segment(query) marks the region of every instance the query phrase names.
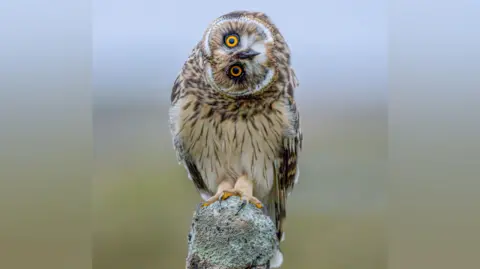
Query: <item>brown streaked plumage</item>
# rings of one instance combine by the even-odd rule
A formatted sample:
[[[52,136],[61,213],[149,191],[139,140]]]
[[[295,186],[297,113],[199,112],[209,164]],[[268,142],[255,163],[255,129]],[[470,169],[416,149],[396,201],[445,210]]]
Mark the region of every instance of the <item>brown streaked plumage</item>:
[[[297,160],[302,144],[299,115],[294,98],[294,89],[299,86],[294,72],[290,65],[290,52],[287,44],[277,28],[265,14],[257,12],[235,11],[224,15],[215,20],[206,30],[202,39],[193,50],[174,83],[171,96],[170,123],[174,146],[179,161],[185,166],[189,176],[208,205],[219,198],[225,199],[232,195],[239,195],[260,207],[265,204],[267,213],[273,220],[277,228],[277,236],[281,241],[283,234],[283,225],[286,215],[286,198],[293,188],[298,176]]]

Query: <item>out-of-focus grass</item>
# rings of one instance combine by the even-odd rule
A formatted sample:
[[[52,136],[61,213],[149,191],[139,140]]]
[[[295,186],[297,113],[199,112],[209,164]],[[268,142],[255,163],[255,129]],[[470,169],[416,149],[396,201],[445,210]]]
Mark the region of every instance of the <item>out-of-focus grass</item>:
[[[181,169],[172,169],[161,175],[164,179],[158,179],[159,175],[138,172],[131,180],[119,180],[117,184],[104,184],[97,184],[99,190],[95,192],[94,209],[94,268],[143,268],[147,269],[168,268],[183,268],[187,249],[186,239],[193,211],[200,198]],[[340,214],[322,214],[306,211],[298,212],[289,210],[286,239],[282,244],[285,257],[284,268],[334,268],[381,269],[386,268],[386,248],[384,224],[382,216],[374,214],[364,214],[357,216],[347,216]]]
[[[94,239],[93,267],[100,269],[143,269],[184,268],[187,251],[187,236],[193,212],[200,198],[193,185],[187,178],[184,168],[176,163],[166,122],[157,115],[166,115],[166,109],[143,111],[107,111],[96,116],[96,171],[94,179],[94,208],[93,217]],[[379,119],[367,114],[364,118],[342,119],[320,124],[315,120],[308,120],[304,120],[306,136],[306,147],[302,155],[300,183],[289,198],[286,229],[286,239],[282,244],[284,255],[284,268],[367,269],[387,269],[386,234],[382,208],[383,183],[386,172],[386,134]]]

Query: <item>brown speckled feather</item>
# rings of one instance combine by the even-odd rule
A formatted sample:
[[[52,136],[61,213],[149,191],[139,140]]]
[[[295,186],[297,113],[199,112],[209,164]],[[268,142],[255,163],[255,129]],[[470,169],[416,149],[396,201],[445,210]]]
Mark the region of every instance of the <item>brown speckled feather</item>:
[[[303,135],[300,126],[300,119],[299,112],[293,97],[294,90],[299,84],[297,79],[292,69],[290,69],[288,74],[289,78],[286,91],[285,104],[290,114],[289,120],[290,122],[290,128],[284,133],[282,146],[277,157],[277,163],[275,171],[275,184],[270,196],[270,200],[268,203],[270,211],[270,216],[275,223],[277,228],[277,236],[279,240],[283,240],[283,224],[286,218],[286,205],[288,196],[297,182],[299,173],[298,164],[298,154],[302,147]]]

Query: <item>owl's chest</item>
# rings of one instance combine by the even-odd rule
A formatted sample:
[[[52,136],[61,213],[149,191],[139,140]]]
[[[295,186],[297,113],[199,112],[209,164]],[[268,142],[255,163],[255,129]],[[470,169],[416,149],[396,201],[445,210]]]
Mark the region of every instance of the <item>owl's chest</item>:
[[[247,155],[254,161],[261,159],[273,159],[277,155],[280,148],[283,135],[288,123],[288,116],[283,109],[283,106],[278,102],[270,105],[270,109],[263,109],[260,107],[231,107],[222,108],[211,106],[207,104],[189,106],[187,109],[183,110],[179,118],[180,125],[178,129],[186,147],[191,155],[195,156],[201,159],[211,159],[213,158],[227,161]]]
[[[246,118],[228,119],[223,119],[224,115],[217,114],[210,118],[204,118],[201,113],[200,116],[196,122],[188,132],[191,138],[190,143],[192,147],[192,153],[202,153],[206,150],[206,154],[213,152],[218,155],[223,155],[224,160],[230,156],[236,156],[246,152],[254,152],[258,155],[268,154],[272,158],[278,149],[284,129],[281,117],[273,114],[260,114]],[[195,141],[202,142],[195,144]]]
[[[239,107],[237,111],[233,109],[226,112],[224,108],[214,108],[208,105],[197,105],[186,97],[171,109],[171,127],[174,135],[181,144],[183,152],[188,153],[195,163],[210,192],[214,193],[219,180],[226,177],[235,178],[245,173],[256,182],[255,197],[265,197],[273,183],[274,169],[274,162],[279,156],[285,132],[289,125],[289,116],[285,107],[281,102],[273,102],[268,109],[250,110]]]

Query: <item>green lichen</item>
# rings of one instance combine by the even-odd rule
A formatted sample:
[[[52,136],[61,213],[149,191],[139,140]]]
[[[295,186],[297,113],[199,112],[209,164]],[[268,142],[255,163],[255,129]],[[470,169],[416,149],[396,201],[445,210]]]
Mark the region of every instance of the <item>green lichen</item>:
[[[278,241],[275,235],[275,227],[272,221],[262,211],[251,204],[247,204],[240,210],[242,203],[239,197],[234,196],[224,201],[219,201],[214,203],[207,207],[201,207],[195,212],[189,237],[189,257],[186,262],[197,263],[196,267],[192,266],[187,268],[214,268],[223,269],[246,268],[249,266],[262,266],[262,268],[268,268],[268,263],[278,248]],[[203,263],[203,267],[198,265]],[[207,263],[209,267],[205,266]]]

